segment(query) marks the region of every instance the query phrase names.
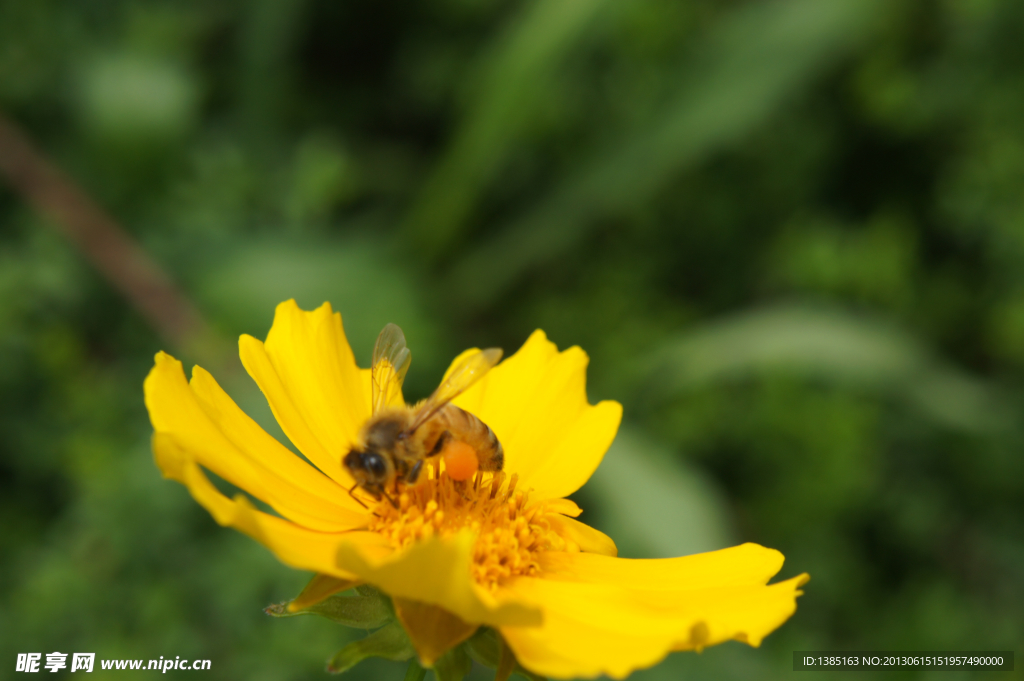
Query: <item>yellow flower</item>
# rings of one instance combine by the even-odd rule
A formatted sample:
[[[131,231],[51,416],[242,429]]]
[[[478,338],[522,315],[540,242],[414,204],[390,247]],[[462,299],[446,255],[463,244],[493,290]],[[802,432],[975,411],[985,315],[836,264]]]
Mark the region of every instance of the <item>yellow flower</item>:
[[[145,383],[146,403],[153,423],[155,459],[165,476],[182,482],[220,524],[237,528],[268,547],[287,565],[321,574],[300,597],[307,604],[351,584],[366,583],[392,596],[398,616],[425,665],[484,625],[495,629],[525,669],[554,678],[608,676],[620,678],[659,661],[671,651],[704,648],[730,639],[755,645],[792,615],[805,575],[767,586],[783,564],[781,553],[751,543],[705,554],[657,560],[619,559],[612,539],[574,519],[581,510],[565,497],[581,487],[597,467],[620,425],[621,406],[611,401],[589,405],[585,390],[586,354],[576,346],[560,353],[541,331],[453,402],[489,424],[505,448],[505,471],[458,483],[431,465],[419,484],[402,492],[397,510],[386,501],[366,509],[348,493],[354,482],[341,463],[371,412],[370,371],[358,368],[338,316],[327,304],[309,313],[290,301],[280,304],[266,343],[244,334],[239,341],[242,363],[262,390],[284,432],[315,468],[301,460],[244,414],[206,371],[196,366],[188,383],[180,362],[161,351]],[[260,499],[279,515],[259,511],[242,495],[227,499],[208,481],[204,468]],[[651,518],[651,523],[670,523],[671,518]]]

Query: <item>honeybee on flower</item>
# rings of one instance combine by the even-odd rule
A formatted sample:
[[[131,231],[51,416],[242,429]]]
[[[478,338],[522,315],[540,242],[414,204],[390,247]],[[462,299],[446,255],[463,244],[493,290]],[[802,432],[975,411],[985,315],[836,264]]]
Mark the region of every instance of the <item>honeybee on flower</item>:
[[[500,362],[474,349],[455,359],[448,380],[472,357],[481,374],[434,401],[460,409],[491,430],[503,453],[500,465],[485,456],[471,483],[463,470],[448,470],[442,457],[393,455],[394,477],[358,477],[371,464],[343,463],[353,453],[382,452],[372,439],[385,414],[407,411],[398,380],[379,381],[375,393],[373,369],[358,369],[338,315],[327,304],[309,313],[290,301],[280,304],[265,343],[245,334],[239,341],[242,363],[264,393],[284,433],[316,468],[302,461],[245,415],[206,371],[196,366],[187,382],[180,362],[161,352],[145,382],[146,402],[154,428],[153,455],[165,476],[182,482],[218,523],[241,530],[271,549],[284,564],[316,573],[304,592],[275,614],[336,609],[332,616],[359,601],[335,594],[355,586],[365,598],[386,597],[387,607],[364,609],[361,627],[380,627],[365,645],[343,649],[330,663],[334,672],[352,665],[366,649],[433,668],[444,678],[460,678],[467,653],[496,668],[501,681],[514,669],[556,678],[607,676],[621,679],[677,650],[698,649],[732,639],[755,645],[792,615],[806,574],[768,585],[784,562],[780,552],[751,544],[690,556],[652,560],[621,559],[611,538],[575,519],[581,511],[567,496],[579,489],[596,469],[617,432],[622,412],[618,402],[588,403],[585,387],[586,354],[577,346],[561,352],[537,330],[516,353]],[[259,511],[243,494],[229,500],[206,478],[205,468],[269,505],[278,515]],[[377,378],[406,366],[401,351],[387,350]],[[375,499],[368,506],[349,494],[360,485]]]
[[[360,486],[378,500],[385,496],[394,507],[398,505],[387,493],[388,486],[397,495],[400,483],[415,484],[428,458],[444,455],[447,474],[454,479],[465,480],[478,471],[496,472],[502,470],[504,458],[503,449],[492,429],[474,415],[452,404],[452,400],[479,380],[501,359],[501,349],[474,350],[464,354],[430,397],[411,407],[403,403],[393,406],[394,396],[400,393],[403,381],[412,358],[401,329],[396,324],[387,324],[375,343],[371,367],[372,399],[372,416],[361,429],[358,442],[343,459],[343,464],[356,482],[351,491]]]

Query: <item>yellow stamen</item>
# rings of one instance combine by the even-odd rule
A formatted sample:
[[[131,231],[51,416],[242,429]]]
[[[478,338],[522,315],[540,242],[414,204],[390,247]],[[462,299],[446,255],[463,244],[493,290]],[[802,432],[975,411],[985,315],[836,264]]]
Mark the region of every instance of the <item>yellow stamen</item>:
[[[517,491],[518,476],[514,474],[507,481],[503,472],[495,473],[486,485],[481,472],[470,481],[456,481],[431,466],[421,483],[400,492],[397,509],[385,500],[375,510],[369,529],[387,537],[396,549],[435,535],[448,536],[467,528],[478,534],[473,554],[472,574],[479,584],[494,588],[514,577],[537,575],[540,569],[536,555],[548,550],[563,551],[574,549],[550,525],[545,502],[530,502],[528,492]]]

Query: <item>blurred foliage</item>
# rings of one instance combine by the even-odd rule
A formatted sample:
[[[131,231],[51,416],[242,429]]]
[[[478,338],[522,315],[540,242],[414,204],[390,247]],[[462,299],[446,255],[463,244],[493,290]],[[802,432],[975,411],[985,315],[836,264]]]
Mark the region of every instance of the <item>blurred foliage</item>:
[[[671,658],[636,678],[789,678],[793,649],[1024,649],[1024,82],[1024,5],[1008,0],[583,0],[295,1],[104,0],[86,3],[0,0],[0,105],[175,276],[222,335],[266,334],[276,303],[293,296],[307,309],[329,299],[343,314],[358,357],[367,360],[373,337],[387,320],[404,326],[416,359],[408,383],[411,397],[426,395],[454,354],[468,346],[500,345],[511,352],[538,326],[562,347],[578,343],[591,354],[590,397],[623,401],[628,423],[592,483],[577,494],[585,519],[611,532],[628,556],[682,554],[753,540],[785,552],[784,576],[813,574],[796,616],[755,651],[736,643]],[[151,462],[140,384],[161,342],[119,295],[20,197],[2,184],[0,197],[0,648],[6,665],[21,651],[96,651],[100,657],[196,656],[214,661],[209,679],[320,678],[326,658],[350,640],[347,630],[312,617],[272,621],[260,609],[295,595],[308,576],[286,568],[250,539],[216,526],[179,485],[164,482]],[[280,437],[258,393],[237,366],[220,377],[241,404]],[[401,678],[398,664],[366,661],[347,673],[354,678]]]

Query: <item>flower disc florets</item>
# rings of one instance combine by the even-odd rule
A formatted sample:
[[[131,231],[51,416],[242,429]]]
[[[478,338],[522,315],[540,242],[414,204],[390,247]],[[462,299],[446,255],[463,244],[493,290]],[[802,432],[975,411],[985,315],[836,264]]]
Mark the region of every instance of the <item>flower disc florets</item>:
[[[387,501],[381,502],[374,510],[369,529],[385,536],[396,549],[437,535],[446,536],[468,529],[477,535],[473,553],[472,575],[477,583],[493,588],[516,576],[536,576],[541,570],[536,558],[539,553],[551,550],[580,550],[556,532],[548,521],[546,505],[543,501],[530,502],[529,491],[517,490],[518,475],[513,474],[508,480],[502,472],[486,477],[479,472],[472,480],[455,481],[435,467],[430,469],[426,479],[400,493],[397,509]]]

